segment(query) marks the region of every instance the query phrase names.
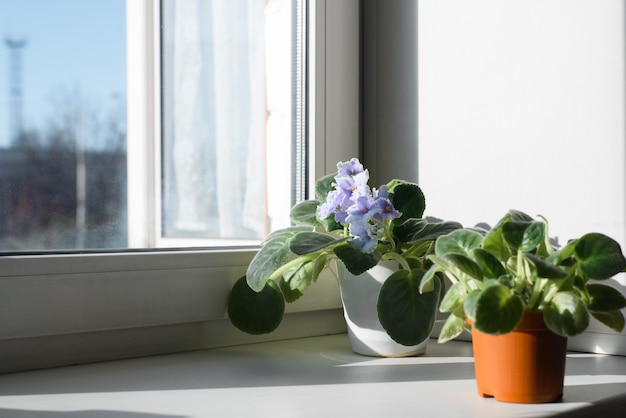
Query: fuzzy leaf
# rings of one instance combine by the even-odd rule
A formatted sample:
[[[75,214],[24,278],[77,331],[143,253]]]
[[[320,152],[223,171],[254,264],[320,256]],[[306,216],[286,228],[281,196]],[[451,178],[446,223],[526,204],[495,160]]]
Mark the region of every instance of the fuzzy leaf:
[[[457,269],[465,274],[470,277],[479,280],[483,280],[483,274],[481,269],[479,265],[470,258],[466,256],[461,254],[451,253],[441,257],[449,261],[450,265],[454,265]]]
[[[377,251],[367,254],[354,247],[349,244],[345,244],[334,248],[333,251],[341,260],[348,271],[354,275],[358,275],[363,273],[377,264],[381,257],[381,254]]]
[[[465,318],[456,315],[453,313],[448,316],[440,332],[438,339],[438,343],[444,343],[449,341],[457,337],[463,332],[465,328],[466,322]]]
[[[481,332],[494,335],[498,335],[507,333],[513,330],[519,323],[523,317],[524,307],[523,303],[520,297],[512,293],[508,287],[500,284],[495,284],[483,289],[476,302],[474,327]]]
[[[323,233],[308,231],[304,232],[301,232],[293,236],[289,243],[289,247],[292,252],[297,255],[305,255],[324,248],[340,241],[333,237]]]
[[[314,265],[314,262],[306,262],[284,273],[283,272],[283,276],[284,280],[292,290],[296,290],[303,294],[313,281],[313,277],[312,273]]]
[[[451,253],[463,254],[469,256],[474,249],[479,248],[484,237],[478,232],[464,229],[460,229],[449,234],[438,238],[435,245],[435,254],[440,255]]]
[[[430,292],[434,290],[434,281],[437,273],[442,271],[440,267],[436,265],[432,265],[426,272],[420,283],[420,293]]]
[[[620,246],[616,241],[605,235],[597,233],[591,233],[585,235],[578,240],[575,247],[575,255],[584,274],[591,279],[602,280],[610,278],[622,271],[626,268],[626,260],[623,255]]]
[[[335,177],[336,174],[329,174],[317,180],[315,186],[315,199],[321,203],[326,201],[327,196],[330,191],[334,189]]]
[[[472,252],[473,257],[477,262],[481,269],[485,277],[496,279],[508,273],[502,264],[494,255],[487,251],[481,248],[477,248]]]
[[[531,225],[531,222],[512,221],[504,224],[502,228],[502,232],[504,240],[512,250],[515,253],[522,245],[524,241],[525,233],[526,229]]]
[[[282,278],[279,282],[279,286],[283,294],[284,298],[287,303],[292,303],[299,299],[304,294],[297,289],[291,289],[289,282],[287,282]]]
[[[421,280],[425,272],[422,268],[411,270],[400,270],[389,276],[382,286],[379,294],[377,306],[380,323],[392,339],[400,344],[409,346],[418,344],[430,337],[435,320],[441,285],[440,280],[435,280],[435,287],[434,292],[420,293],[419,289]]]
[[[558,292],[552,300],[550,304],[544,309],[544,320],[549,329],[553,331],[555,334],[567,337],[576,335],[584,331],[587,327],[589,323],[589,315],[582,300],[573,292],[566,291],[564,292]]]
[[[425,241],[433,241],[440,237],[448,234],[456,230],[462,229],[462,225],[460,223],[451,221],[446,221],[442,222],[426,222],[422,229],[414,233],[411,237],[407,242],[413,243]]]
[[[624,328],[626,322],[624,316],[622,312],[618,310],[614,311],[600,312],[591,311],[591,315],[599,321],[610,328],[618,332],[622,332]]]
[[[257,292],[250,288],[244,276],[239,279],[233,287],[229,296],[228,311],[229,318],[232,324],[240,330],[250,334],[262,334],[269,333],[275,330],[281,322],[284,315],[285,303],[284,298],[277,284],[273,281],[267,282],[261,291]]]
[[[255,256],[248,267],[246,275],[249,286],[255,291],[259,292],[264,288],[272,273],[288,261],[291,256],[293,255],[289,248],[289,244],[294,235],[302,231],[302,227],[285,228],[279,233],[272,235],[270,239],[266,241],[259,251]]]
[[[464,300],[467,296],[468,292],[467,288],[463,282],[457,282],[450,287],[445,294],[440,304],[440,308],[439,308],[441,312],[452,312],[462,305]]]
[[[396,210],[400,211],[402,215],[398,218],[394,220],[394,224],[400,224],[410,218],[422,218],[425,208],[425,198],[423,192],[417,184],[394,180],[389,188],[389,199]]]
[[[523,212],[515,210],[510,210],[504,217],[499,220],[495,227],[491,229],[485,238],[483,244],[483,248],[491,253],[502,261],[506,261],[511,255],[510,249],[504,237],[504,231],[505,225],[511,222],[531,223],[534,220],[528,215]],[[520,246],[523,239],[523,233],[519,240]],[[508,237],[513,240],[513,235]],[[513,233],[513,230],[508,232]]]
[[[524,230],[522,239],[521,246],[522,251],[526,252],[530,252],[534,250],[541,244],[544,242],[546,230],[544,223],[539,221],[534,221]]]
[[[294,236],[296,234],[300,232],[305,232],[313,230],[310,226],[295,226],[291,227],[285,228],[278,230],[271,233],[262,241],[261,245],[263,246],[272,241],[280,239],[287,240]]]
[[[407,220],[401,224],[394,226],[393,233],[397,239],[403,242],[409,242],[413,236],[424,228],[428,222],[427,220],[420,218],[412,218]]]
[[[543,259],[527,252],[524,257],[532,262],[535,267],[538,278],[555,279],[560,279],[564,278],[568,275],[564,270],[559,267],[549,263]]]
[[[626,299],[623,294],[616,289],[612,287],[601,284],[588,284],[587,289],[590,299],[586,307],[591,311],[602,312],[608,312],[621,309],[626,307]]]
[[[463,302],[463,309],[466,317],[470,319],[472,322],[476,322],[476,309],[478,300],[481,294],[481,290],[474,290],[467,295]]]
[[[317,208],[320,202],[316,200],[305,200],[293,206],[290,212],[290,218],[293,223],[297,225],[306,225],[315,226],[319,225],[319,221],[317,219]]]

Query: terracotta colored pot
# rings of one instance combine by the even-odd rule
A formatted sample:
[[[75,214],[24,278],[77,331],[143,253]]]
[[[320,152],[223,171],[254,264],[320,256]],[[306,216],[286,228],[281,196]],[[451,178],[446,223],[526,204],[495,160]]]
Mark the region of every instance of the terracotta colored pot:
[[[553,333],[545,326],[542,313],[526,313],[522,321],[512,333],[496,336],[482,333],[472,328],[472,335],[475,364],[476,382],[479,395],[483,397],[494,397],[497,401],[520,403],[541,403],[554,401],[562,398],[567,339]]]

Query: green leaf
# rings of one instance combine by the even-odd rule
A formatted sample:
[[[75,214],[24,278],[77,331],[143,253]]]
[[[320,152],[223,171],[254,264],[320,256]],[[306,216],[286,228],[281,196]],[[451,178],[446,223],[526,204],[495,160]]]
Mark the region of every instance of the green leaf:
[[[274,281],[269,281],[260,292],[256,292],[249,287],[245,276],[239,279],[234,285],[229,296],[228,307],[228,315],[230,320],[233,325],[242,331],[251,334],[262,334],[269,333],[275,330],[281,322],[284,315],[285,302],[283,295],[277,285]]]
[[[505,218],[515,222],[532,222],[533,218],[529,215],[523,212],[518,210],[512,209],[506,214]]]
[[[278,230],[271,233],[263,240],[261,245],[263,246],[270,242],[278,239],[282,239],[287,240],[296,234],[302,232],[310,231],[313,229],[309,226],[295,226],[291,227],[285,228]]]
[[[495,227],[491,229],[485,238],[483,244],[484,249],[490,252],[502,261],[506,261],[510,257],[511,253],[508,245],[504,237],[503,231],[504,225],[510,222],[525,222],[529,223],[533,221],[532,217],[520,211],[514,210],[510,210],[506,215],[499,220]]]
[[[567,337],[576,335],[582,332],[587,328],[589,321],[589,314],[584,304],[578,295],[573,292],[566,291],[564,292],[558,292],[544,310],[544,320],[549,329],[559,335]]]
[[[363,252],[349,244],[345,244],[334,248],[333,251],[342,262],[348,271],[354,275],[358,275],[363,273],[377,264],[381,257],[381,254],[377,251],[368,254]]]
[[[319,250],[341,241],[333,237],[323,233],[308,231],[304,232],[301,232],[293,236],[289,243],[289,247],[292,252],[297,255],[305,255]]]
[[[484,276],[481,269],[479,265],[470,258],[464,255],[455,253],[449,253],[440,257],[447,261],[447,264],[452,272],[459,277],[458,272],[461,272],[472,278],[479,280],[482,280]]]
[[[539,245],[543,243],[545,239],[546,227],[545,223],[538,221],[534,221],[524,230],[521,244],[521,248],[523,252],[530,252],[536,249]]]
[[[404,242],[409,242],[413,236],[424,228],[428,222],[424,219],[420,218],[412,218],[407,220],[401,224],[395,226],[393,230],[393,234],[399,241]]]
[[[437,239],[435,246],[435,254],[440,255],[451,253],[456,253],[469,256],[475,248],[479,248],[483,240],[483,236],[479,233],[475,231],[462,229],[453,232],[447,235],[442,236]]]
[[[522,299],[517,295],[512,293],[508,287],[500,284],[495,284],[483,289],[476,302],[474,327],[481,332],[494,335],[498,335],[507,333],[513,330],[519,323],[523,317],[524,307]]]
[[[293,290],[298,290],[302,295],[313,281],[313,277],[312,273],[314,265],[314,262],[307,262],[300,265],[283,273],[283,277],[284,281],[288,284],[289,288]]]
[[[281,278],[279,282],[279,286],[283,294],[284,298],[287,303],[292,303],[299,299],[304,294],[297,289],[292,289],[287,281]]]
[[[624,328],[625,324],[625,320],[624,316],[622,312],[618,310],[614,311],[604,312],[599,312],[591,311],[591,315],[599,321],[607,326],[612,329],[618,332],[622,332]]]
[[[400,211],[402,215],[393,222],[396,224],[400,224],[410,218],[422,218],[425,208],[425,198],[423,192],[417,184],[397,180],[393,180],[388,187],[390,201],[396,210]]]
[[[345,229],[343,228],[345,227],[335,220],[335,216],[336,215],[332,214],[331,215],[324,219],[318,219],[319,224],[323,227],[325,231],[330,232]]]
[[[434,290],[434,281],[436,276],[438,272],[442,272],[442,269],[436,265],[432,265],[426,272],[420,283],[420,293],[430,292]]]
[[[334,174],[329,174],[317,180],[315,186],[315,194],[316,200],[321,203],[326,201],[327,196],[330,191],[334,189],[334,186],[336,173],[332,173]]]
[[[442,282],[435,280],[435,291],[421,294],[419,290],[421,280],[425,272],[422,268],[411,270],[400,270],[389,276],[382,286],[379,294],[377,306],[379,321],[392,339],[400,344],[409,346],[418,344],[430,337],[434,325]]]
[[[466,317],[470,319],[472,322],[476,322],[476,309],[480,295],[482,294],[482,290],[475,290],[470,292],[467,296],[463,302],[463,309]]]
[[[445,221],[443,222],[426,222],[422,228],[414,233],[407,242],[412,243],[427,241],[433,241],[440,237],[448,234],[456,230],[462,229],[462,225],[460,223],[451,221]]]
[[[449,315],[444,324],[440,332],[438,339],[438,343],[444,343],[449,341],[455,338],[461,334],[464,330],[466,325],[466,318],[458,316],[453,313]]]
[[[502,276],[508,274],[505,268],[499,260],[494,255],[487,251],[481,248],[476,248],[472,254],[473,258],[476,260],[482,271],[485,277],[490,278],[496,279]]]
[[[278,231],[269,238],[255,256],[248,267],[246,275],[248,284],[253,290],[258,292],[262,290],[272,274],[280,267],[286,263],[293,254],[289,248],[289,244],[294,235],[302,231],[304,227],[293,227]],[[310,230],[308,227],[303,230]]]
[[[612,287],[601,284],[589,284],[587,287],[587,291],[590,297],[587,307],[590,311],[601,312],[607,312],[621,309],[626,307],[626,299],[623,294],[616,289]]]
[[[561,279],[567,277],[567,273],[561,268],[555,265],[549,263],[543,259],[534,255],[529,253],[525,253],[524,256],[527,259],[532,262],[535,267],[538,278],[555,279]]]
[[[502,234],[505,241],[513,252],[517,252],[517,250],[521,248],[524,242],[525,236],[525,230],[532,224],[529,222],[511,221],[506,223],[502,227]]]
[[[327,266],[331,258],[328,253],[322,253],[321,255],[316,258],[313,264],[312,275],[312,280],[315,282],[318,278],[321,273]]]
[[[293,223],[297,225],[306,225],[315,226],[319,225],[317,218],[317,208],[320,202],[316,200],[305,200],[293,206],[290,212],[290,218]]]
[[[548,257],[549,260],[554,260],[556,264],[560,264],[574,255],[576,245],[579,240],[570,240],[566,245],[566,246],[555,252]]]
[[[439,310],[442,312],[452,312],[460,306],[462,306],[464,301],[468,294],[467,288],[463,282],[457,282],[450,287],[446,292],[440,304]]]
[[[598,280],[602,280],[610,278],[626,269],[626,260],[623,255],[620,246],[616,241],[605,235],[598,233],[591,233],[585,235],[578,240],[575,247],[575,256],[583,273],[589,278]]]

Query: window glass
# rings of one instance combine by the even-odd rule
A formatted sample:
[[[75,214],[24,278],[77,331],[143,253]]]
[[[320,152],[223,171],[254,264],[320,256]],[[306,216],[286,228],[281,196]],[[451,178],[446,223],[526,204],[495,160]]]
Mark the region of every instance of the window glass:
[[[292,178],[303,178],[306,147],[302,147],[304,132],[295,128],[294,103],[304,103],[303,89],[297,89],[300,98],[294,98],[293,82],[301,87],[305,73],[301,68],[294,78],[295,28],[304,33],[304,24],[295,25],[303,0],[166,0],[156,3],[160,32],[153,35],[160,55],[146,66],[155,66],[161,79],[154,85],[159,99],[155,117],[156,135],[148,139],[142,160],[152,160],[154,168],[145,180],[133,172],[140,168],[126,152],[137,138],[126,138],[127,64],[126,2],[122,0],[26,0],[22,1],[0,0],[0,33],[3,51],[0,55],[0,227],[0,252],[137,248],[134,239],[140,229],[142,247],[205,246],[256,243],[274,229],[289,225],[288,210],[294,201],[304,198],[304,191],[293,186]],[[155,215],[145,215],[146,224],[139,227],[130,214],[139,199],[145,199]],[[136,177],[141,178],[142,196],[127,191],[137,191]],[[300,141],[294,159],[295,139]]]
[[[126,160],[125,4],[124,0],[83,1],[79,0],[0,0],[0,34],[2,43],[0,57],[0,177],[0,251],[27,251],[53,249],[124,247],[126,243]]]
[[[259,239],[278,226],[283,226],[291,201],[291,20],[292,2],[288,0],[273,0],[185,1],[167,0],[162,3],[162,167],[162,225],[164,238]]]

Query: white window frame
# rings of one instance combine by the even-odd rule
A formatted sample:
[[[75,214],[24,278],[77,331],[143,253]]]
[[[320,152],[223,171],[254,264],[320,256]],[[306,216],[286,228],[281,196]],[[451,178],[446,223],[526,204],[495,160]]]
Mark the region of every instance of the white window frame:
[[[326,334],[345,330],[336,283],[332,278],[321,280],[298,302],[290,305],[287,317],[277,332],[261,337],[243,334],[231,326],[225,314],[228,294],[232,285],[244,272],[256,250],[252,249],[223,249],[217,250],[143,251],[139,250],[117,253],[69,254],[31,256],[0,256],[0,372],[7,372],[229,345],[256,341]],[[342,1],[310,0],[310,122],[310,183],[323,174],[334,171],[336,162],[359,155],[359,0]],[[151,139],[158,137],[158,67],[155,63],[159,56],[155,36],[159,0],[127,0],[127,16],[129,57],[128,80],[128,147],[133,179],[129,187],[129,196],[146,203],[134,207],[129,222],[142,222],[146,229],[154,223],[156,212],[150,202],[154,195],[154,159],[148,157],[159,143]],[[139,149],[151,151],[137,159]]]

